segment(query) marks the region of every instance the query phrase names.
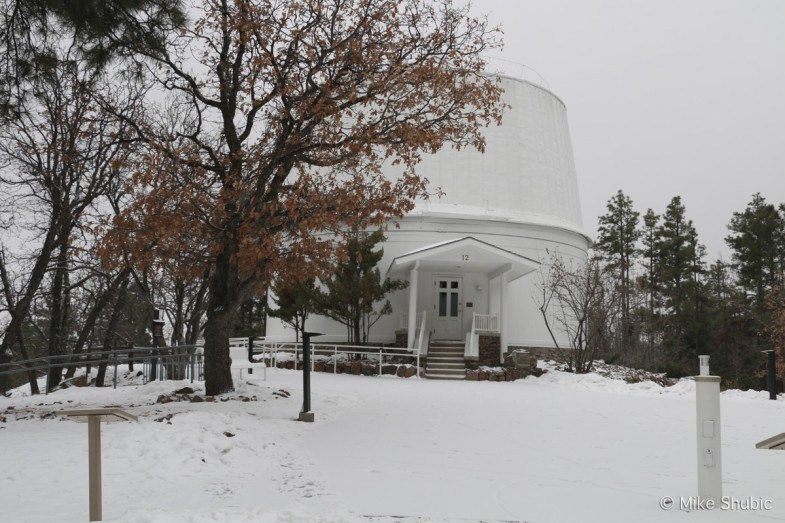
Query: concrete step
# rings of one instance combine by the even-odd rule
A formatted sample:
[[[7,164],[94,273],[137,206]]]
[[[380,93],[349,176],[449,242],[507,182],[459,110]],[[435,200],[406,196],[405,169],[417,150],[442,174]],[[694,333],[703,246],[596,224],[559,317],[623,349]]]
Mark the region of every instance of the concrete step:
[[[436,370],[443,371],[450,374],[459,372],[466,373],[466,367],[458,365],[441,364],[431,365],[430,362],[426,368],[425,366],[425,371],[429,372],[432,370]]]
[[[433,362],[429,361],[426,368],[429,369],[451,369],[466,370],[465,363],[461,362]]]
[[[429,354],[457,354],[464,355],[464,348],[436,348],[430,347],[428,353]]]
[[[452,356],[428,356],[428,363],[435,362],[440,362],[459,363],[462,365],[466,364],[466,360],[464,360],[462,355],[458,357]]]
[[[434,373],[424,372],[424,377],[431,379],[454,380],[465,380],[465,373],[459,374],[461,375],[456,374]]]

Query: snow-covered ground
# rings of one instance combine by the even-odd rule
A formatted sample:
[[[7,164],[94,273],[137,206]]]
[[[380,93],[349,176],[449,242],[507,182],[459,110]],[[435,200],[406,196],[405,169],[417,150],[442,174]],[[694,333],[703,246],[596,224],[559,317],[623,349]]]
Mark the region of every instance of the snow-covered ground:
[[[680,509],[680,499],[697,495],[694,382],[684,381],[666,389],[650,382],[630,384],[593,374],[578,376],[554,371],[514,383],[456,382],[314,373],[312,377],[314,423],[295,422],[301,403],[302,373],[270,368],[266,382],[259,375],[238,384],[236,392],[213,403],[155,403],[158,396],[191,384],[184,382],[160,382],[99,389],[74,387],[45,396],[28,397],[21,390],[0,401],[0,521],[12,522],[87,521],[87,426],[47,415],[55,410],[117,406],[139,416],[139,422],[103,424],[103,520],[139,523],[302,521],[522,521],[533,522],[762,521],[785,520],[785,451],[755,450],[755,443],[785,430],[785,400],[769,401],[767,393],[730,391],[722,394],[724,494],[742,502],[764,503],[770,509],[694,511]],[[665,495],[676,500],[670,511],[659,507]]]

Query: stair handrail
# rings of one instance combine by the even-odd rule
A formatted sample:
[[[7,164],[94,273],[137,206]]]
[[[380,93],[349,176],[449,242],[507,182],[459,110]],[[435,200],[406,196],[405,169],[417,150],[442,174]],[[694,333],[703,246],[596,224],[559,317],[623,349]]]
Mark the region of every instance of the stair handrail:
[[[481,332],[486,333],[499,333],[499,316],[495,314],[480,314],[473,312],[471,332],[467,332],[465,343],[465,355],[467,358],[472,357],[478,357],[479,343],[479,335]]]
[[[478,336],[477,329],[478,313],[473,312],[471,327],[471,330],[466,335],[464,354],[465,358],[469,358],[478,357]]]
[[[419,377],[420,369],[420,358],[423,353],[424,342],[426,327],[426,312],[425,310],[421,312],[422,316],[419,328],[416,332],[416,336],[417,362],[416,361],[417,368],[417,372],[416,376]],[[418,316],[420,315],[418,312]]]
[[[417,314],[417,316],[421,316],[421,320],[419,326],[415,332],[416,340],[416,346],[420,354],[423,350],[424,344],[424,336],[426,328],[426,311],[421,311],[423,312]]]

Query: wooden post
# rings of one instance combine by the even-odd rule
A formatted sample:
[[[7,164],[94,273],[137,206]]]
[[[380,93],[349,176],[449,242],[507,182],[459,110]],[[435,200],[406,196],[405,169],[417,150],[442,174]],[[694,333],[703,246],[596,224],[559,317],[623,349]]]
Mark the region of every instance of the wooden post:
[[[78,422],[86,422],[88,427],[88,448],[89,500],[89,521],[102,521],[102,513],[101,440],[100,425],[102,420],[107,422],[122,421],[138,421],[136,416],[116,408],[103,408],[99,409],[89,409],[60,411],[56,414]]]
[[[90,521],[102,521],[102,515],[101,454],[100,416],[88,416],[88,441],[89,495],[89,513]]]

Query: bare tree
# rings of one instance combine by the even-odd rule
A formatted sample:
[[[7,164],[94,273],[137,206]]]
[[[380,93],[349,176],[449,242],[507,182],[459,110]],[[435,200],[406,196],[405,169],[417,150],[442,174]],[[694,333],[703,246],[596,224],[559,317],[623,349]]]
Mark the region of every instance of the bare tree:
[[[590,258],[586,264],[570,266],[559,256],[553,256],[551,264],[543,269],[538,286],[538,305],[548,331],[561,360],[566,363],[568,372],[585,373],[590,371],[594,362],[602,354],[608,351],[618,330],[623,296],[616,286],[614,274],[603,266],[602,262],[596,258]]]
[[[22,246],[29,253],[16,255],[16,259],[26,267],[13,303],[5,297],[11,318],[0,346],[0,354],[15,350],[25,357],[22,327],[27,320],[33,302],[48,277],[49,320],[46,337],[48,355],[62,355],[66,353],[65,329],[69,316],[71,284],[71,259],[76,241],[74,233],[86,225],[99,202],[116,184],[117,179],[133,149],[124,123],[103,110],[96,102],[95,93],[101,81],[95,71],[82,69],[80,62],[70,58],[71,49],[65,47],[58,65],[34,81],[34,95],[20,100],[15,117],[4,121],[0,128],[0,180],[6,205],[20,208],[20,226],[32,234]],[[59,384],[61,373],[50,372],[49,388]],[[132,100],[125,100],[127,107],[133,107]],[[8,247],[8,237],[2,242]]]

